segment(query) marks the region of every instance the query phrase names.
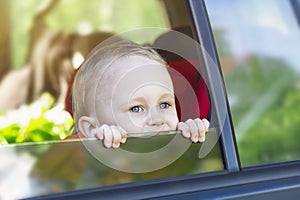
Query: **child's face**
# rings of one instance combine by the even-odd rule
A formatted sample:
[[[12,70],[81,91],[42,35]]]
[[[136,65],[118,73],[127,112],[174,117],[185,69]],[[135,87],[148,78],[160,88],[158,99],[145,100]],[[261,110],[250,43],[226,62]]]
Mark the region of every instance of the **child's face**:
[[[96,104],[96,112],[100,125],[104,124],[111,125],[117,125],[121,127],[129,133],[146,132],[152,132],[176,130],[178,119],[175,104],[175,100],[172,81],[166,67],[160,63],[143,56],[131,56],[126,58],[120,59],[113,63],[104,74],[98,85],[97,91],[99,95]]]

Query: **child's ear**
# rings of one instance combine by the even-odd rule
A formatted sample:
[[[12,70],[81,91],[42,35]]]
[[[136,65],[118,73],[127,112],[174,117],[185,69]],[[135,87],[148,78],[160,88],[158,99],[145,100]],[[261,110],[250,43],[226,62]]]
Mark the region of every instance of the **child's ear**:
[[[79,118],[78,124],[78,128],[81,133],[86,137],[91,137],[92,133],[92,132],[97,126],[96,127],[97,122],[95,118],[91,117],[83,116]]]

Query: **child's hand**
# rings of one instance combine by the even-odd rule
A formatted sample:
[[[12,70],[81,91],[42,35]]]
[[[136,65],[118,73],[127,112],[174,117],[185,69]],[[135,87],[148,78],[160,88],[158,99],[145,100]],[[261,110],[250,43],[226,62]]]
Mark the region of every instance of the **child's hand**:
[[[105,124],[99,128],[95,129],[94,136],[99,139],[102,140],[105,147],[110,148],[110,147],[117,148],[119,147],[121,143],[125,143],[127,138],[127,134],[125,130],[118,126],[112,126],[114,125],[109,126]]]
[[[178,123],[178,127],[177,129],[182,131],[182,135],[186,138],[190,138],[191,141],[196,143],[197,142],[204,142],[206,133],[208,131],[209,125],[209,121],[206,119],[201,119],[197,118],[195,119],[189,119],[185,122],[180,122]]]

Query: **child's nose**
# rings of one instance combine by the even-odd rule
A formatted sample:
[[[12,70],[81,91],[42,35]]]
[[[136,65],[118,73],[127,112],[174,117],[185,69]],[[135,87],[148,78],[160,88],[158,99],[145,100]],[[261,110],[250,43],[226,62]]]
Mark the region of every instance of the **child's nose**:
[[[154,107],[150,108],[148,115],[148,124],[154,126],[159,126],[164,124],[165,123],[165,119],[164,112],[156,106],[152,106]]]

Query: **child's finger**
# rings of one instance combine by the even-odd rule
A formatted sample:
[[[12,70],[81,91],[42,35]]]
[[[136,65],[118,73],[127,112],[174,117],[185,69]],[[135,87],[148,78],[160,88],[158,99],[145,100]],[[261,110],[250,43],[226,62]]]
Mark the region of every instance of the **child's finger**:
[[[96,138],[97,138],[101,140],[105,139],[104,138],[104,130],[103,126],[105,125],[101,126],[100,128],[96,128],[96,136],[95,134]]]
[[[117,127],[120,129],[121,135],[121,143],[125,143],[127,139],[127,133],[124,129],[119,126]]]
[[[191,136],[190,138],[192,142],[198,142],[199,136],[198,128],[195,121],[191,119],[188,119],[186,122],[187,126],[188,125],[190,129]]]
[[[194,120],[198,128],[198,135],[199,133],[198,137],[199,135],[198,140],[199,142],[203,142],[205,141],[205,137],[206,129],[204,124],[203,121],[198,118]]]
[[[118,148],[120,146],[121,140],[121,132],[119,128],[115,126],[111,126],[110,129],[111,127],[112,135],[112,147],[114,148]]]
[[[205,131],[208,132],[210,124],[210,122],[206,119],[202,119],[203,125],[204,123]]]
[[[104,146],[108,148],[112,147],[112,138],[113,140],[112,136],[112,132],[109,126],[107,125],[103,125],[104,133],[104,138],[103,142]]]
[[[179,122],[178,125],[177,129],[180,130],[181,130],[183,137],[188,138],[190,138],[191,134],[190,135],[190,130],[187,124],[183,123],[184,122]]]

